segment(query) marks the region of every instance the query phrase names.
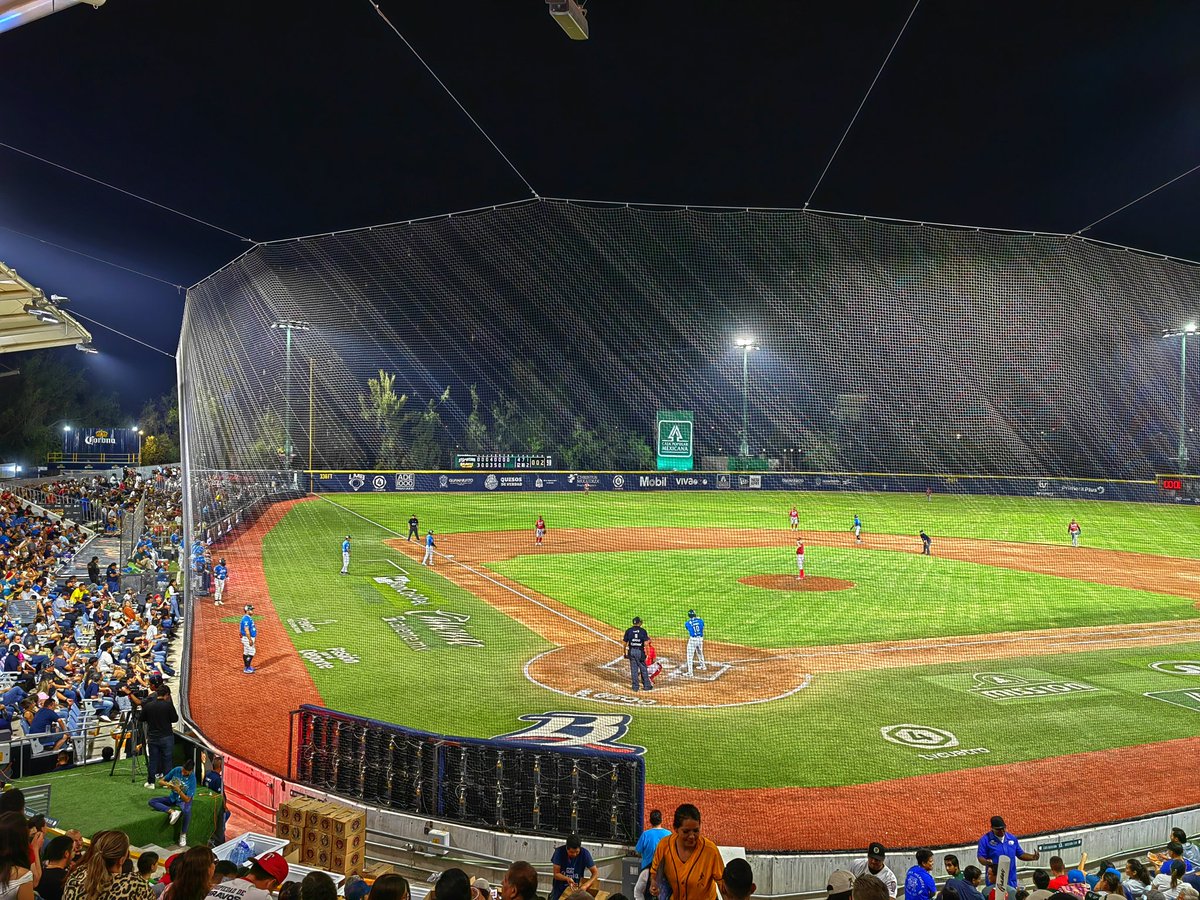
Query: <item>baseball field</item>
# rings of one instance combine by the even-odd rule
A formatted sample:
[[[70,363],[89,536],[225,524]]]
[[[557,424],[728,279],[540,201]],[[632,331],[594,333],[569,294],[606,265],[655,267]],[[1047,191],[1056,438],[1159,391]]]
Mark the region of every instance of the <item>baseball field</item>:
[[[303,701],[435,732],[485,738],[576,722],[580,740],[608,740],[645,749],[649,804],[698,800],[717,840],[757,849],[837,849],[879,839],[892,846],[951,843],[977,838],[981,805],[1028,833],[1133,816],[1200,802],[1194,782],[1165,797],[1155,786],[1176,782],[1181,760],[1200,754],[1200,507],[989,497],[739,491],[563,494],[330,494],[279,506],[223,550],[231,571],[224,608],[203,605],[196,618],[192,706],[205,733],[277,771],[286,771],[286,745],[261,739]],[[653,692],[632,693],[620,638],[634,616],[641,616],[664,665]],[[256,675],[243,676],[236,623],[245,601],[255,602],[260,634]],[[196,699],[198,693],[255,692],[274,713],[255,720]],[[690,608],[704,618],[706,669],[686,674],[684,622]],[[420,565],[422,545],[404,538],[412,515],[436,535],[434,566]],[[796,536],[806,544],[806,580],[795,579]],[[1082,525],[1082,547],[1071,548],[1066,527],[1073,517]],[[341,540],[351,535],[350,574],[341,576]],[[541,515],[549,528],[543,547],[534,546],[533,523]],[[801,512],[798,536],[787,525],[792,504]],[[849,530],[856,513],[865,527],[860,545]],[[932,536],[932,556],[921,555],[920,530]],[[1133,779],[1149,790],[1113,790]]]

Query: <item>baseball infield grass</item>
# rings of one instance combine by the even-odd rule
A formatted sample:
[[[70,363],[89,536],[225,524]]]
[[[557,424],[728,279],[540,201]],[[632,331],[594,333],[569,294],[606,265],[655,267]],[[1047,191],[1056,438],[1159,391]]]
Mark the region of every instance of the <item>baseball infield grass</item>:
[[[1070,516],[1079,518],[1087,544],[1186,556],[1198,554],[1183,538],[1197,534],[1200,510],[1149,505],[977,498],[912,498],[877,495],[678,495],[337,496],[295,506],[264,540],[264,564],[273,603],[329,707],[432,731],[487,738],[522,728],[521,715],[558,710],[632,715],[625,743],[645,746],[650,782],[700,788],[819,787],[867,782],[1195,736],[1200,717],[1200,676],[1156,671],[1151,664],[1168,660],[1200,660],[1198,643],[1027,657],[1012,643],[988,661],[821,674],[794,695],[770,703],[714,709],[626,708],[553,693],[527,680],[523,665],[553,645],[478,598],[381,543],[394,535],[366,518],[403,533],[409,514],[440,532],[527,528],[540,513],[551,527],[673,526],[781,527],[795,498],[806,528],[844,530],[856,510],[871,530],[1062,542]],[[689,604],[704,610],[711,639],[770,647],[1062,626],[1195,619],[1197,612],[1189,600],[910,554],[822,548],[813,560],[823,574],[855,581],[855,590],[820,594],[777,592],[737,584],[740,574],[791,572],[786,550],[733,550],[529,555],[494,565],[499,572],[617,628],[639,612],[656,633],[678,634]],[[943,757],[884,739],[881,729],[911,722],[952,732],[963,755]],[[356,541],[350,576],[339,576],[341,537],[349,531]],[[1056,684],[1053,692],[1006,697],[1002,684]],[[426,609],[462,626],[437,631],[419,614]],[[670,619],[658,633],[654,617]]]

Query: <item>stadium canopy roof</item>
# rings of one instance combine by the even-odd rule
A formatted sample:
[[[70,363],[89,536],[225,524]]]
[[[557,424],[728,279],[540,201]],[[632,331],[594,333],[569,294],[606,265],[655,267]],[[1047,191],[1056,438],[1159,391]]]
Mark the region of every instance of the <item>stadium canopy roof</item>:
[[[92,337],[90,332],[74,318],[54,304],[43,291],[22,278],[7,264],[0,262],[0,353],[5,353],[91,343]]]

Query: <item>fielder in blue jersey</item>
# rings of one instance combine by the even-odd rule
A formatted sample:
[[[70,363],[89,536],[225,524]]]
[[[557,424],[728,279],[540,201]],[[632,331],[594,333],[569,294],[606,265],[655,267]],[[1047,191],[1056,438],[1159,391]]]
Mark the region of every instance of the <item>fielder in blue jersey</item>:
[[[351,538],[348,534],[342,544],[342,555],[343,565],[340,574],[344,575],[348,574],[348,569],[350,562]]]
[[[254,674],[253,659],[256,653],[256,626],[252,614],[254,605],[246,604],[244,608],[244,613],[239,626],[243,650],[244,674]]]
[[[698,657],[700,670],[704,671],[707,667],[703,652],[704,632],[705,627],[704,620],[698,616],[694,610],[689,610],[685,626],[688,636],[686,653],[687,665],[687,674],[690,678],[693,674],[693,659]]]
[[[853,521],[853,530],[857,544],[862,542],[861,536],[862,526],[860,517],[855,513]]]
[[[221,558],[218,564],[213,570],[215,594],[214,601],[215,606],[223,605],[223,594],[228,574],[228,569],[224,558]]]

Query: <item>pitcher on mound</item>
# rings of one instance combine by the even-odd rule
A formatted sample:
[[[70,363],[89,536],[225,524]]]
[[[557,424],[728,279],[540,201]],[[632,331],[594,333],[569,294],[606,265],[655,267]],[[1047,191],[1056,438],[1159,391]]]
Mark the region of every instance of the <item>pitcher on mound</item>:
[[[802,539],[797,539],[796,554],[796,560],[798,573],[797,580],[804,579],[804,571],[805,547]]]

